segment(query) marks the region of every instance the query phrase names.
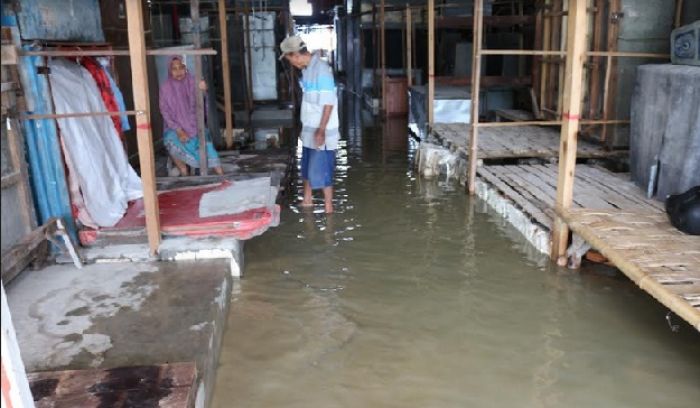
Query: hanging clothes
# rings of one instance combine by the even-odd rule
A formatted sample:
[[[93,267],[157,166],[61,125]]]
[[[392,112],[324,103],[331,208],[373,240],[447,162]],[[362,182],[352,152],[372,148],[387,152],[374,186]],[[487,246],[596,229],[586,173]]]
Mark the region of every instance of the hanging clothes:
[[[114,94],[109,78],[100,64],[93,57],[82,57],[79,61],[82,66],[88,71],[93,78],[100,92],[101,97],[103,101],[107,111],[114,112],[120,111],[120,109]],[[116,130],[120,138],[122,137],[122,128],[120,116],[110,116]]]
[[[105,227],[114,226],[125,214],[129,201],[142,197],[141,180],[130,165],[112,120],[105,116],[66,118],[57,119],[66,150],[66,155],[70,156],[71,174],[76,177],[84,202],[85,207],[95,225]],[[101,94],[91,74],[79,65],[66,60],[51,60],[49,64],[51,74],[49,76],[56,113],[60,114],[78,112],[101,112],[106,110]]]
[[[107,58],[99,58],[99,61],[102,67],[104,72],[108,79],[115,98],[120,111],[122,112],[126,111],[126,107],[123,96],[122,92],[109,72],[107,68],[109,61]],[[123,114],[119,116],[121,125],[122,132],[125,132],[131,129],[128,119],[128,115]]]

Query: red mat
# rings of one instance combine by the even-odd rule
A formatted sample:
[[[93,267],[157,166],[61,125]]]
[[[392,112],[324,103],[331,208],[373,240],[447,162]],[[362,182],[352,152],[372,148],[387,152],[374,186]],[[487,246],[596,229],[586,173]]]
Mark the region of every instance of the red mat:
[[[160,212],[161,230],[163,234],[185,236],[223,236],[243,240],[249,239],[260,234],[272,226],[276,226],[279,222],[280,208],[277,204],[270,208],[264,207],[250,210],[237,214],[231,214],[208,217],[199,217],[199,203],[204,194],[213,191],[222,189],[230,185],[229,181],[221,184],[199,187],[192,187],[160,192],[158,196]],[[79,233],[81,244],[88,245],[94,243],[99,237],[100,232],[110,232],[131,230],[145,228],[145,221],[143,200],[139,199],[130,203],[125,215],[114,227],[82,230]]]

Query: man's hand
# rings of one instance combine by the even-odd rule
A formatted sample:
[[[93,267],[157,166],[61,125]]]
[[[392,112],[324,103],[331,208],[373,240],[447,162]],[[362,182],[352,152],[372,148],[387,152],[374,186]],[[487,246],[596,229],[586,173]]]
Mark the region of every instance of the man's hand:
[[[200,80],[199,87],[200,90],[204,92],[206,92],[208,89],[208,87],[205,81],[204,80]]]
[[[177,129],[176,132],[178,137],[182,143],[186,143],[188,141],[189,137],[185,131],[181,129]]]
[[[315,144],[317,149],[320,149],[325,143],[325,129],[323,128],[319,128],[315,131],[314,138]]]

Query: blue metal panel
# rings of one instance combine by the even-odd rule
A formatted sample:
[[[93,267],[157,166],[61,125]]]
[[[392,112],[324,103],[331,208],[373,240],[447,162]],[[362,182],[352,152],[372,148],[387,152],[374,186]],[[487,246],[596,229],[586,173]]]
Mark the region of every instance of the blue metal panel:
[[[23,121],[23,129],[25,136],[32,188],[39,217],[39,223],[43,225],[50,217],[60,217],[66,222],[68,230],[74,235],[75,228],[72,216],[70,200],[59,138],[54,120],[44,119],[42,120],[29,120]],[[29,113],[50,113],[51,103],[47,77],[37,74],[37,66],[42,65],[40,57],[23,57],[19,68],[25,72],[26,80],[23,86],[26,94],[31,94],[35,103],[35,111]]]
[[[66,41],[105,42],[101,21],[100,7],[98,0],[73,0],[67,1],[45,0],[20,0],[20,11],[17,13],[22,39],[29,40],[39,39],[43,40]]]

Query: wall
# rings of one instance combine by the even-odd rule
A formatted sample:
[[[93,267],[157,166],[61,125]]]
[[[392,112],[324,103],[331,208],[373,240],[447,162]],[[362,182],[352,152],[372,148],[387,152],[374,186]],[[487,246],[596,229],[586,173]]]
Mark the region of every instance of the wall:
[[[100,8],[98,0],[73,0],[69,2],[52,0],[21,0],[19,4],[19,9],[17,13],[22,39],[27,40],[40,39],[45,40],[66,41],[104,42],[101,21]]]

